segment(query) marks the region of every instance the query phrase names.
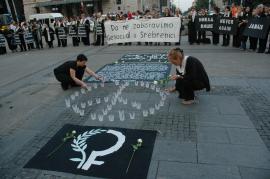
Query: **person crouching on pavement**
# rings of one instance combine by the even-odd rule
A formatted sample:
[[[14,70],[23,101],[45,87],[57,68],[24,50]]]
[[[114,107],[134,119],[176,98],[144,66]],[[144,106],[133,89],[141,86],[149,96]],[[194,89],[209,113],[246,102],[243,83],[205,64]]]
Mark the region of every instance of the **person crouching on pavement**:
[[[81,54],[80,53],[77,57],[76,61],[68,61],[66,62],[54,69],[54,74],[56,78],[60,83],[61,81],[61,86],[63,90],[66,90],[70,87],[80,86],[83,88],[87,88],[87,84],[82,81],[82,80],[84,73],[85,72],[93,76],[98,80],[102,80],[102,77],[99,76],[94,72],[86,66],[87,58],[85,55]]]
[[[184,56],[184,53],[182,49],[178,48],[173,48],[175,49],[170,50],[168,54],[168,58],[170,62],[171,63],[176,66],[176,74],[171,76],[170,79],[176,81],[175,86],[173,88],[166,90],[170,92],[177,91],[179,92],[179,98],[183,99],[182,104],[188,105],[189,104],[193,104],[195,101],[194,91],[199,90],[206,88],[206,91],[210,91],[210,85],[208,76],[202,64],[197,58],[190,56]]]

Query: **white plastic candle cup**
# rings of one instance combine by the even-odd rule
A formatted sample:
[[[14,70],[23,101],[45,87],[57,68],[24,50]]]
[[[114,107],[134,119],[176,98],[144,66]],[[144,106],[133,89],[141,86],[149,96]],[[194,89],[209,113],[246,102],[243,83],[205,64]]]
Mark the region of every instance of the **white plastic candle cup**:
[[[80,116],[84,116],[84,110],[80,110],[79,114],[80,112]]]
[[[70,96],[71,100],[75,100],[75,95],[71,94],[73,95]]]
[[[96,118],[96,113],[91,113],[90,115],[92,120],[95,120]]]
[[[149,113],[152,115],[154,115],[155,111],[155,108],[149,108]]]
[[[160,108],[159,104],[155,104],[155,110],[159,110]]]
[[[117,80],[115,82],[116,87],[117,86],[121,83]]]
[[[150,86],[149,82],[146,82],[145,85],[146,88],[149,88]]]
[[[104,101],[106,104],[109,100],[109,97],[104,97]]]
[[[138,102],[136,107],[138,111],[139,110],[141,109],[141,104],[139,103]]]
[[[65,103],[67,108],[70,108],[71,106],[70,99],[65,99]]]
[[[103,115],[107,115],[108,111],[107,109],[103,110],[105,109],[102,110],[103,114]]]
[[[92,100],[88,100],[88,102],[87,100],[88,106],[92,106],[93,103]]]
[[[108,112],[109,111],[112,110],[112,105],[108,104],[107,107]]]
[[[162,107],[164,106],[164,101],[160,101],[159,106]]]
[[[129,116],[131,120],[135,119],[135,113],[133,112],[134,113],[129,113]]]
[[[98,104],[102,103],[101,102],[100,98],[96,98],[96,103]]]
[[[127,105],[128,101],[127,103],[127,99],[128,98],[122,100],[122,101],[124,105]]]
[[[109,121],[112,122],[114,121],[114,114],[113,116],[112,114],[108,116]]]
[[[98,119],[101,123],[103,120],[103,115],[98,115]]]
[[[143,110],[143,117],[147,117],[148,115],[148,111],[147,110]]]
[[[91,86],[87,86],[87,90],[89,93],[92,89],[92,87]]]
[[[86,103],[81,103],[81,108],[85,109],[84,108],[86,107]]]
[[[83,94],[87,94],[86,93],[85,89],[81,89],[81,93]]]

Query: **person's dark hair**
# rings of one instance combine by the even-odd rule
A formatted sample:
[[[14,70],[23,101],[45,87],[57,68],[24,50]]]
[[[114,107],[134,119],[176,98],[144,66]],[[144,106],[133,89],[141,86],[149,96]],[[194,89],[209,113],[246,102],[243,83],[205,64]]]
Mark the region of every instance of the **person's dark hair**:
[[[88,60],[86,56],[84,54],[80,54],[77,56],[77,60],[75,61],[81,61],[79,62],[83,61],[87,61]]]
[[[216,5],[214,8],[214,10],[215,10],[217,14],[221,11],[220,10]]]

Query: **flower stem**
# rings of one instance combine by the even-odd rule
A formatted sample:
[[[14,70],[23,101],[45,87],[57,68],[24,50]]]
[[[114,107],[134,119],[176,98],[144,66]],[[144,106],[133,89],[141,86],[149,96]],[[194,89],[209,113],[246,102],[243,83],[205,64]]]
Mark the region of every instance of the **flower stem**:
[[[47,157],[49,157],[62,147],[62,145],[65,143],[63,142],[55,148],[52,152],[47,155]]]
[[[126,170],[126,174],[127,174],[132,161],[134,155],[136,151],[137,150],[133,150],[133,152],[130,160],[128,166]]]

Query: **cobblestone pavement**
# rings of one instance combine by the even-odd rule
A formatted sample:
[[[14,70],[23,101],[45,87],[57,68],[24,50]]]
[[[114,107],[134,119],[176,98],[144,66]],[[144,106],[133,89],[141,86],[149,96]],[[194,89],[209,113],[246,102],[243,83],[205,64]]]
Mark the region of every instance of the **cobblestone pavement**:
[[[258,87],[248,87],[250,88],[235,86],[216,86],[212,92],[210,93],[216,95],[235,96],[238,98],[242,106],[257,130],[263,140],[265,144],[268,148],[270,151],[270,105],[269,96],[261,91],[258,90]],[[263,79],[269,81],[269,79]]]

